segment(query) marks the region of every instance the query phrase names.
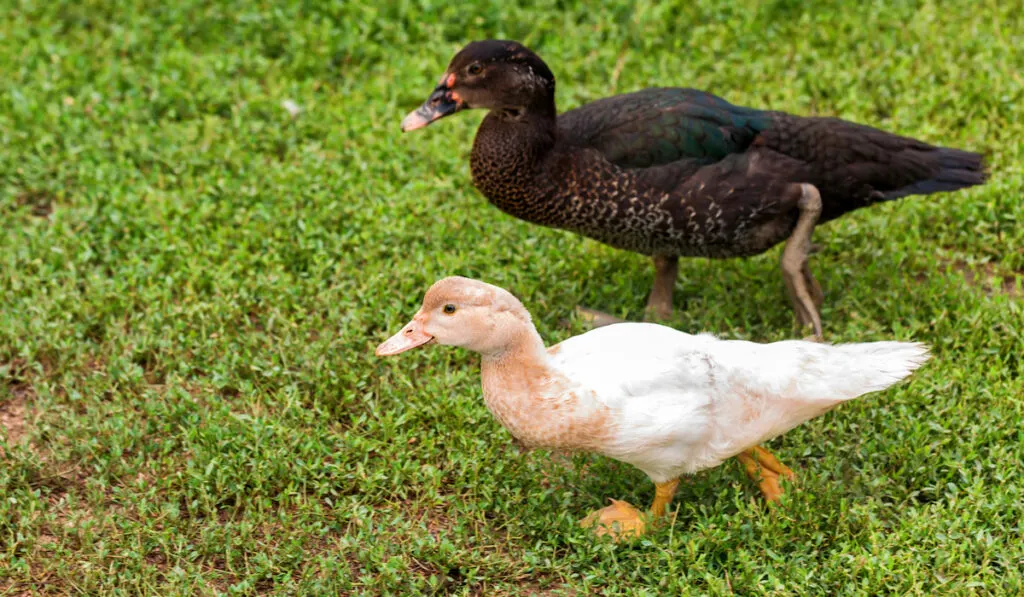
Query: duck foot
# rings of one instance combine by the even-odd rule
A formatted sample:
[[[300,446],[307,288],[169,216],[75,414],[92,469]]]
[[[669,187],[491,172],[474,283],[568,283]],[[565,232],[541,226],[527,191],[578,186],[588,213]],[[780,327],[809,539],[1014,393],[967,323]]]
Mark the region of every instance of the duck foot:
[[[792,192],[801,194],[797,204],[800,214],[794,230],[786,244],[781,261],[781,267],[787,292],[793,305],[797,322],[801,329],[808,326],[812,327],[814,335],[820,342],[823,337],[820,315],[818,309],[823,301],[823,294],[820,286],[809,269],[808,258],[812,250],[811,236],[822,210],[821,196],[815,186],[808,184],[790,186]]]
[[[591,513],[580,522],[580,526],[584,528],[593,528],[597,536],[610,535],[615,542],[637,537],[644,533],[646,525],[645,515],[636,508],[627,502],[611,499],[611,505]]]
[[[795,478],[793,471],[780,462],[772,453],[758,445],[741,453],[737,457],[744,467],[749,477],[757,483],[766,500],[770,502],[777,502],[784,493],[780,483],[783,478],[789,480]]]
[[[585,528],[595,528],[595,533],[599,536],[610,535],[616,542],[637,537],[644,533],[648,523],[652,523],[664,516],[679,483],[679,479],[675,478],[664,482],[655,482],[655,496],[648,514],[644,514],[627,502],[611,499],[611,505],[600,510],[593,512],[581,521],[580,525]]]

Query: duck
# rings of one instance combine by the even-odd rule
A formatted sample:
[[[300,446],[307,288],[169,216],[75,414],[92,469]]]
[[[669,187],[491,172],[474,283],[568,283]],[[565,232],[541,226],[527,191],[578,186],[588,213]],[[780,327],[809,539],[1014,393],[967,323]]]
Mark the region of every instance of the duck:
[[[982,154],[938,146],[836,118],[806,117],[734,105],[708,92],[686,88],[651,88],[600,99],[560,114],[556,111],[555,78],[547,64],[533,51],[515,40],[472,41],[454,56],[428,99],[401,121],[402,132],[415,130],[466,109],[487,110],[472,144],[470,168],[474,185],[498,210],[531,223],[571,231],[616,248],[651,256],[655,271],[644,319],[664,322],[673,316],[672,298],[680,257],[729,258],[755,256],[785,241],[780,269],[798,326],[821,338],[823,292],[808,265],[814,227],[860,208],[909,196],[951,191],[981,184],[988,178]],[[581,313],[600,322],[617,321],[597,311],[582,309]]]
[[[907,377],[929,358],[928,347],[921,343],[886,341],[832,345],[811,340],[789,340],[764,344],[747,341],[722,339],[707,333],[693,335],[653,322],[625,322],[598,327],[546,348],[525,306],[509,290],[477,280],[453,275],[435,282],[425,294],[420,308],[406,325],[376,348],[377,356],[394,355],[431,344],[461,347],[480,354],[483,397],[487,408],[522,447],[596,453],[637,467],[655,483],[655,497],[646,514],[622,499],[583,518],[581,525],[618,541],[639,537],[664,516],[682,477],[718,466],[735,456],[768,501],[779,501],[784,491],[781,482],[795,477],[794,472],[761,444],[856,397],[886,389]]]

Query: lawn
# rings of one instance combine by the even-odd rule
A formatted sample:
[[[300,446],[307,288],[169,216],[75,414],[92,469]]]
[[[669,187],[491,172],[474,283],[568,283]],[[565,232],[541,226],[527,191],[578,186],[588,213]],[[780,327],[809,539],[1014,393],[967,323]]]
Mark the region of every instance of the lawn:
[[[515,8],[510,2],[155,2],[2,0],[0,16],[0,595],[398,594],[510,595],[669,594],[1021,594],[1024,590],[1024,363],[1024,2],[687,1],[607,5],[549,0]],[[701,87],[737,103],[855,120],[932,142],[986,152],[992,175],[986,187],[872,207],[819,228],[812,266],[825,290],[825,335],[832,342],[909,339],[930,343],[936,357],[906,383],[848,404],[769,444],[800,476],[780,504],[768,507],[735,461],[682,482],[669,522],[630,546],[597,540],[575,523],[612,497],[646,504],[654,488],[640,471],[597,456],[520,452],[482,404],[477,356],[438,346],[387,360],[372,349],[406,322],[435,278],[458,273],[500,284],[521,297],[551,344],[584,329],[571,315],[577,303],[640,319],[652,275],[647,260],[567,233],[521,223],[491,207],[469,182],[468,153],[481,112],[462,113],[417,133],[399,134],[401,117],[426,98],[451,55],[467,41],[487,37],[517,38],[538,50],[557,74],[560,108],[651,85]],[[677,329],[762,341],[793,338],[792,313],[783,291],[776,250],[749,260],[683,260],[676,289]]]

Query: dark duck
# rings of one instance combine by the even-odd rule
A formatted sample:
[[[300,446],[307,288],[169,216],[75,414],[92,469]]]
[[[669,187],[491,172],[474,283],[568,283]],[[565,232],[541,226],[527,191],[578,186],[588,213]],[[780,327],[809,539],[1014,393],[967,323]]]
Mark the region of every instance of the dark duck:
[[[786,240],[781,262],[783,278],[799,324],[820,337],[822,292],[808,266],[813,227],[865,206],[910,195],[924,195],[978,185],[987,179],[981,154],[941,147],[835,118],[806,117],[736,106],[706,92],[683,88],[652,88],[598,100],[559,115],[556,110],[555,79],[550,69],[533,51],[514,41],[488,40],[470,43],[454,57],[428,100],[403,120],[402,131],[417,129],[464,109],[489,109],[477,132],[470,159],[474,185],[500,210],[531,223],[569,230],[615,247],[653,256],[655,276],[647,307],[648,317],[667,319],[672,314],[672,296],[679,256],[721,258],[755,256]]]

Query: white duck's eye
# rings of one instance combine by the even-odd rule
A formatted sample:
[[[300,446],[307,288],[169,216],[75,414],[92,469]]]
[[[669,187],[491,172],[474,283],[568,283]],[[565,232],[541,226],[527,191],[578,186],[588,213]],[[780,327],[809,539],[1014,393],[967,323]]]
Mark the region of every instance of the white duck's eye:
[[[479,63],[474,63],[468,67],[467,72],[471,75],[477,75],[481,73],[483,69]]]
[[[443,308],[443,312],[446,314],[450,315],[455,313],[456,311],[456,306],[453,304],[446,304]]]

